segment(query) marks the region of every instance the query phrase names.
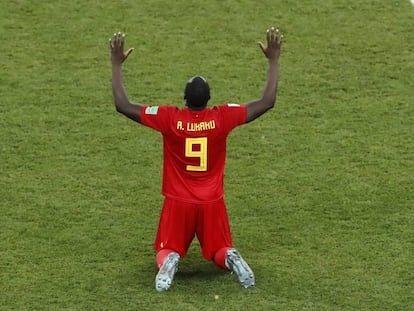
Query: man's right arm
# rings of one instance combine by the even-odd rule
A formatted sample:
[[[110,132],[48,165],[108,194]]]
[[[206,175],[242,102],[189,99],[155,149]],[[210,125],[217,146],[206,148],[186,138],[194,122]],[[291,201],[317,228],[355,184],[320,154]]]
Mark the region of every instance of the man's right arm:
[[[268,60],[268,65],[267,78],[261,98],[256,100],[251,101],[245,104],[247,113],[246,123],[251,122],[275,106],[277,95],[279,58],[283,37],[279,30],[272,27],[270,30],[267,30],[267,47],[264,46],[263,43],[259,42],[260,47]]]
[[[114,34],[114,38],[110,42],[111,55],[112,69],[112,88],[116,110],[124,115],[129,118],[137,122],[141,123],[141,116],[142,104],[135,104],[131,103],[128,97],[123,83],[122,72],[122,64],[133,50],[134,49],[129,49],[124,53],[125,34],[118,33]]]

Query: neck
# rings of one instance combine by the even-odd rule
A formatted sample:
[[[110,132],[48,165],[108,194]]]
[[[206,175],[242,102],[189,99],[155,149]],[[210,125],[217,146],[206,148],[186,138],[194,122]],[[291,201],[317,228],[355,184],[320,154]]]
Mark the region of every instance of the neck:
[[[207,106],[208,105],[199,107],[194,106],[190,105],[192,104],[186,103],[186,107],[190,110],[195,111],[199,111],[204,110]]]

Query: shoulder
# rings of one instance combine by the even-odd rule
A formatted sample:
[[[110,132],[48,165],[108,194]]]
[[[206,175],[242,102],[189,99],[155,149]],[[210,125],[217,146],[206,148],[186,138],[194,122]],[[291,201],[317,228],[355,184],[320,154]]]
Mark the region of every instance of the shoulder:
[[[142,107],[141,118],[141,124],[154,128],[158,130],[162,130],[165,126],[165,124],[168,124],[172,117],[176,115],[175,111],[179,111],[178,107],[172,106],[163,105],[157,106],[151,106],[145,105]]]
[[[225,118],[226,122],[230,123],[233,127],[246,123],[247,112],[246,107],[246,106],[242,104],[228,103],[223,105],[218,106],[221,112],[222,117]]]
[[[143,106],[141,115],[145,118],[162,118],[164,119],[169,117],[173,115],[175,115],[175,113],[179,111],[179,108],[175,106],[162,105],[159,105],[155,106]]]
[[[213,107],[212,110],[215,110],[221,113],[233,113],[237,111],[242,111],[243,113],[246,109],[245,105],[241,104],[229,103],[224,104],[218,105]]]
[[[179,110],[179,108],[175,106],[160,105],[154,106],[144,105],[143,108],[143,113],[149,115],[156,115],[165,111],[170,112]]]
[[[217,105],[212,108],[213,109],[228,109],[244,107],[245,106],[241,104],[231,103],[224,103],[226,104]]]

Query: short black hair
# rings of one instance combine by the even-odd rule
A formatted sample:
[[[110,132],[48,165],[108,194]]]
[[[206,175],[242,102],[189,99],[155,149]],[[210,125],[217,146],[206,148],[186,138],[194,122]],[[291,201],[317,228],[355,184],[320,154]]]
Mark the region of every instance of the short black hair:
[[[186,85],[184,94],[184,98],[187,102],[187,105],[192,108],[204,108],[207,104],[207,103],[210,98],[210,88],[208,83],[204,77],[200,76],[195,76],[188,80]]]

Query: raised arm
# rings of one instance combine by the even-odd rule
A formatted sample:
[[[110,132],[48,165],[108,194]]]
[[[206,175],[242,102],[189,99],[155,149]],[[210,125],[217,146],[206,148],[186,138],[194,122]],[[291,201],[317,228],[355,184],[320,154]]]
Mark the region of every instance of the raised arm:
[[[123,114],[127,117],[137,122],[140,122],[140,118],[142,106],[141,104],[137,104],[131,103],[128,97],[123,83],[122,72],[122,63],[127,59],[129,55],[133,50],[133,47],[124,52],[125,35],[119,32],[114,34],[113,39],[110,39],[109,42],[111,52],[112,74],[112,88],[114,99],[115,106],[117,111]]]
[[[268,65],[267,78],[261,98],[256,100],[251,101],[245,104],[247,113],[246,123],[251,122],[275,106],[277,96],[278,74],[278,65],[282,42],[283,35],[281,34],[279,30],[272,27],[271,29],[267,30],[267,46],[265,47],[263,43],[259,41],[259,45],[265,56],[268,60]]]

